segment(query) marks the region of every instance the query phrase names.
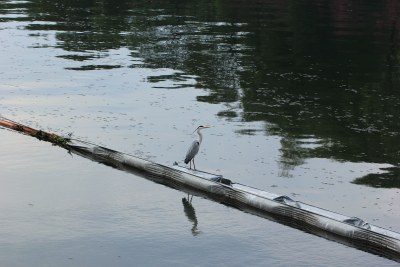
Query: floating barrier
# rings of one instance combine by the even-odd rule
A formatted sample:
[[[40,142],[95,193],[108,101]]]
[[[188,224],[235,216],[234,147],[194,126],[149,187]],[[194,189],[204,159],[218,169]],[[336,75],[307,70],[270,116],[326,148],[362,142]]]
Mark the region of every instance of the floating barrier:
[[[173,166],[167,166],[149,161],[135,156],[113,150],[84,141],[61,137],[57,135],[37,130],[0,117],[0,125],[7,128],[33,136],[41,140],[47,141],[64,148],[70,152],[92,160],[145,178],[188,193],[210,199],[234,207],[249,213],[280,223],[350,246],[400,262],[400,233],[376,226],[357,218],[343,215],[294,200],[287,196],[275,194],[234,182],[219,175],[195,170],[188,169],[175,163]]]

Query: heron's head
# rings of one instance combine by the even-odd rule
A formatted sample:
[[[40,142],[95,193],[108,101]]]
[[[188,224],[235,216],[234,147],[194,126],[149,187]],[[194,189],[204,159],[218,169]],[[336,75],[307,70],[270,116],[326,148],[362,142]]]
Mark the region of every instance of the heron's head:
[[[201,125],[197,128],[200,129],[209,128],[212,126],[208,125]]]
[[[208,128],[212,127],[209,125],[201,125],[197,127],[194,132],[196,132],[196,131]]]

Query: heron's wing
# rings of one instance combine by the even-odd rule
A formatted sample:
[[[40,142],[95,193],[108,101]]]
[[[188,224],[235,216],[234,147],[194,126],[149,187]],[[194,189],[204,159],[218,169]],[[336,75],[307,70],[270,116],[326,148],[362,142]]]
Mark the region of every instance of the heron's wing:
[[[186,164],[192,160],[195,156],[198,153],[200,144],[199,143],[196,139],[191,145],[188,150],[186,154],[185,161],[184,159],[185,164]]]

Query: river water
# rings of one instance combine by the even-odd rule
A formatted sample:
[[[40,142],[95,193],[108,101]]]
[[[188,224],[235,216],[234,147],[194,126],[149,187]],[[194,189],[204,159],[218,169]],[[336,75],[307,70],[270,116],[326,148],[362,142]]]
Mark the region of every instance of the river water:
[[[220,174],[229,179],[347,215],[359,217],[371,223],[400,232],[400,119],[400,54],[400,6],[398,1],[258,1],[254,0],[214,1],[95,1],[39,1],[0,1],[0,115],[40,129],[89,141],[164,164],[181,163],[198,125],[207,124],[214,126],[203,131],[204,140],[195,164],[198,169]],[[188,214],[182,201],[187,194],[70,154],[58,147],[0,128],[0,265],[5,266],[287,266],[396,266],[395,262],[245,213],[202,198],[192,198],[195,216]]]

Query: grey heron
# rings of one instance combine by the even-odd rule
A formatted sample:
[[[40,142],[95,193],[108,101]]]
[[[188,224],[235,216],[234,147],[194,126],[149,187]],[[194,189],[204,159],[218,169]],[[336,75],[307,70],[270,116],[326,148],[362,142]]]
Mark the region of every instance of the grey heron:
[[[190,163],[190,167],[191,169],[191,164],[193,162],[194,169],[196,169],[195,167],[194,158],[197,154],[199,150],[200,145],[203,137],[201,131],[203,129],[210,128],[210,126],[206,125],[200,125],[193,133],[197,131],[197,132],[199,136],[199,140],[194,140],[190,147],[189,148],[186,154],[185,161],[184,159],[185,164],[186,164]]]

